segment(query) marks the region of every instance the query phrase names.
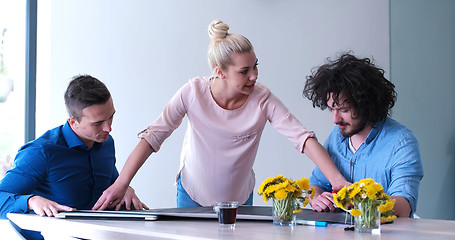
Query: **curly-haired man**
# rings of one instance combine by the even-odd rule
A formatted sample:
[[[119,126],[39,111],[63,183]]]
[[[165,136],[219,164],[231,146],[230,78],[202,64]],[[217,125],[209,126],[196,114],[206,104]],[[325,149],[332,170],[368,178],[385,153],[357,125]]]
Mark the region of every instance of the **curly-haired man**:
[[[423,168],[417,139],[409,129],[390,117],[390,111],[396,100],[395,86],[384,77],[384,70],[375,66],[369,58],[360,59],[348,53],[343,53],[337,60],[329,61],[320,67],[308,77],[302,94],[313,102],[313,107],[318,107],[323,110],[327,108],[332,112],[333,121],[336,125],[331,132],[324,146],[340,171],[348,181],[355,182],[365,178],[372,178],[381,184],[386,192],[396,200],[394,208],[395,214],[399,217],[410,217],[416,210],[419,185],[423,175]],[[335,210],[330,184],[317,166],[310,177],[311,184],[315,186],[316,194],[311,204],[315,211]]]

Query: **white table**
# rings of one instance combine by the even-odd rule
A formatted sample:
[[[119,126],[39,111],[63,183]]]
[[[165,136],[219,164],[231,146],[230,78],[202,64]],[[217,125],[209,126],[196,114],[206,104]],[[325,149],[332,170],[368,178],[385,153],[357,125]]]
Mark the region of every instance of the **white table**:
[[[24,240],[24,238],[18,234],[18,233],[15,228],[11,225],[10,221],[6,219],[0,219],[0,227],[1,239],[16,240]]]
[[[386,224],[381,226],[381,235],[374,235],[344,231],[345,224],[331,224],[327,227],[316,227],[299,225],[293,228],[273,225],[271,221],[252,221],[242,220],[238,221],[235,229],[220,227],[216,219],[199,219],[144,221],[95,220],[73,220],[59,219],[28,214],[17,214],[9,213],[8,218],[20,227],[26,229],[40,231],[46,239],[66,239],[70,237],[75,237],[87,239],[262,239],[322,239],[339,240],[350,239],[426,239],[455,239],[455,221],[423,219],[398,218],[393,224]]]

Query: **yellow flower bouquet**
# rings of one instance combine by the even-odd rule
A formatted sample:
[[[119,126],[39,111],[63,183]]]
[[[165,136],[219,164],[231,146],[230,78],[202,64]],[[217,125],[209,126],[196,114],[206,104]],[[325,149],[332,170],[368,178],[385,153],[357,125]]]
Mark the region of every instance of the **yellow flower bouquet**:
[[[385,193],[381,184],[376,182],[372,178],[367,178],[354,183],[349,186],[345,186],[332,196],[336,206],[350,213],[355,218],[355,226],[357,230],[362,232],[362,229],[379,229],[380,222],[388,222],[397,219],[392,210],[394,206],[395,200]],[[375,213],[380,212],[380,220]]]
[[[313,198],[314,193],[314,189],[310,186],[309,179],[304,177],[295,181],[289,178],[283,177],[282,174],[272,178],[268,178],[259,186],[258,193],[263,199],[267,203],[269,199],[273,199],[273,223],[279,225],[295,225],[295,213],[302,211],[302,207],[307,205],[310,198]]]

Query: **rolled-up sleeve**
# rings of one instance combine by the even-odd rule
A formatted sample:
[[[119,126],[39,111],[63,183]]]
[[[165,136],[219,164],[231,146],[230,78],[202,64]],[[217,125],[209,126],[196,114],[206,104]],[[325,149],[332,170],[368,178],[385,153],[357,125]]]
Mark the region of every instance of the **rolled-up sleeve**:
[[[151,124],[145,129],[139,133],[137,137],[145,139],[156,152],[160,149],[162,144],[172,133],[175,129],[179,127],[187,111],[185,106],[184,100],[191,89],[188,83],[181,87],[167,104],[164,109],[161,115]]]
[[[387,190],[389,195],[394,196],[401,196],[408,200],[413,214],[416,210],[420,181],[423,177],[423,167],[417,140],[412,136],[408,136],[401,141],[400,144],[396,146],[394,162],[391,168],[391,182]]]

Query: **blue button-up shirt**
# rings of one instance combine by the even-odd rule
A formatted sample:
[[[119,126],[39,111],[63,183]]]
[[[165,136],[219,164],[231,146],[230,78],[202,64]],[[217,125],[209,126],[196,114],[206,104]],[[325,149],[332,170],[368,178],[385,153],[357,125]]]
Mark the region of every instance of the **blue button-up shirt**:
[[[411,131],[393,119],[388,117],[383,121],[377,122],[372,129],[364,142],[355,153],[352,153],[349,147],[349,139],[342,136],[338,127],[335,126],[325,143],[324,146],[343,176],[350,182],[356,182],[365,178],[372,178],[383,186],[385,192],[391,196],[401,196],[408,200],[413,214],[415,212],[418,196],[418,192],[420,181],[423,176],[423,167],[417,140]],[[331,186],[329,182],[317,166],[313,171],[312,175],[310,179],[311,184],[319,186],[325,191],[331,191]]]
[[[12,212],[19,213],[24,213],[29,211],[27,204],[29,198],[34,195],[38,195],[64,205],[80,209],[91,209],[101,195],[115,180],[118,176],[118,172],[115,166],[115,157],[114,142],[111,136],[103,143],[95,143],[90,150],[71,129],[68,123],[48,131],[37,139],[24,145],[16,156],[13,168],[9,170],[0,183],[0,218],[6,218],[6,213]]]

